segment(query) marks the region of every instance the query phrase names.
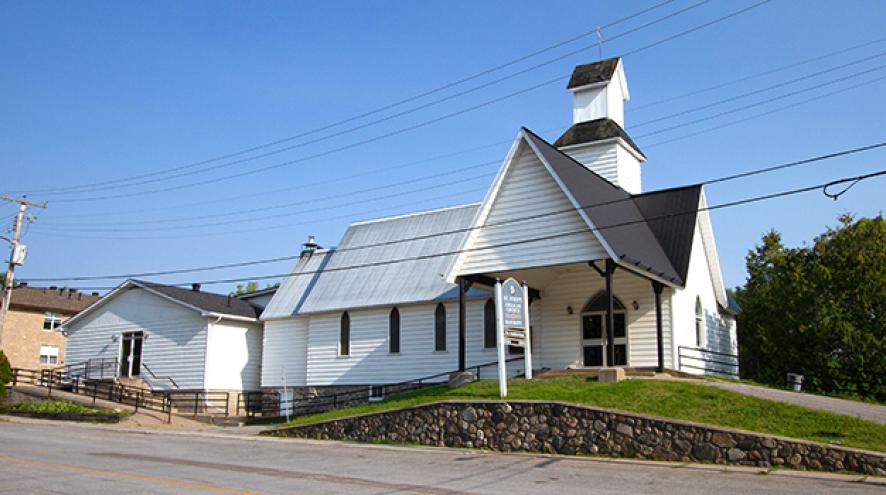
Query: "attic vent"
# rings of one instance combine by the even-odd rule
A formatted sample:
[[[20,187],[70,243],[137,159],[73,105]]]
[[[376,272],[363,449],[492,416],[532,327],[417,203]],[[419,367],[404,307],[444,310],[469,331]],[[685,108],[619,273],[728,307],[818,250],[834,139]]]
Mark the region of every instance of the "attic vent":
[[[316,239],[314,235],[309,235],[307,242],[303,244],[303,249],[300,255],[307,255],[311,254],[317,250],[320,246],[316,243]]]

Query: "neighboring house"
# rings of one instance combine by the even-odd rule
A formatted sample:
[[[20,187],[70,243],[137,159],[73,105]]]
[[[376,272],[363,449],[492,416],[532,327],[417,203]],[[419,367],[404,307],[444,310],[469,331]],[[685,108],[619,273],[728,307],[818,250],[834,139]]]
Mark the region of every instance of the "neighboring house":
[[[10,304],[3,331],[3,351],[14,368],[33,369],[56,368],[64,363],[65,337],[61,329],[62,322],[100,299],[98,293],[85,294],[75,289],[52,287],[45,288],[31,287],[23,282],[13,289]]]
[[[552,145],[525,128],[520,130],[483,202],[351,224],[336,248],[318,249],[310,243],[261,316],[265,323],[262,387],[357,387],[388,384],[496,360],[495,308],[491,293],[495,278],[513,277],[527,282],[534,297],[531,306],[533,367],[550,369],[616,367],[682,369],[689,372],[703,373],[701,361],[684,362],[684,354],[704,355],[704,350],[737,354],[735,319],[725,290],[703,187],[699,185],[643,193],[640,168],[646,157],[624,130],[623,104],[629,97],[622,62],[618,58],[576,67],[567,89],[573,93],[573,125]]]
[[[128,280],[105,296],[101,301],[63,324],[68,335],[67,360],[69,365],[90,362],[91,374],[103,373],[108,376],[108,362],[115,377],[128,381],[141,380],[152,389],[226,391],[257,390],[260,384],[262,326],[257,317],[262,308],[241,297],[204,292],[197,283],[190,289],[136,280]]]

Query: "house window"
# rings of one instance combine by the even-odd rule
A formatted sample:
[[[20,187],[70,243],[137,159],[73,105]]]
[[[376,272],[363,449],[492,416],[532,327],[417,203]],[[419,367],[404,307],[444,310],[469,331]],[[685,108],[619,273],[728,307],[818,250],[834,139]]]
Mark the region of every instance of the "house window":
[[[435,310],[435,351],[446,351],[446,311],[444,305],[439,302]]]
[[[39,361],[41,365],[54,365],[58,364],[59,352],[59,347],[50,345],[40,345],[40,352]]]
[[[495,305],[493,299],[488,299],[484,306],[484,348],[495,348],[497,341],[497,330],[495,309]]]
[[[368,398],[370,402],[376,402],[384,400],[384,385],[370,385],[369,390],[369,394]]]
[[[695,315],[696,337],[696,343],[697,347],[702,347],[704,344],[704,340],[705,326],[703,310],[700,298],[697,297],[695,307]]]
[[[63,318],[62,314],[48,311],[44,313],[43,329],[49,331],[58,330],[62,322]]]
[[[341,317],[340,326],[339,356],[350,356],[350,318],[348,312],[344,312]]]
[[[389,353],[400,353],[400,314],[398,309],[395,307],[390,311],[389,332]]]

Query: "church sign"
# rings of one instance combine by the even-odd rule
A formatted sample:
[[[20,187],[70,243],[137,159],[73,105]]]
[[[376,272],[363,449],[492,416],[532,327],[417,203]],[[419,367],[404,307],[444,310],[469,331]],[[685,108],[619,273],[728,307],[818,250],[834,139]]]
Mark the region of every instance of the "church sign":
[[[524,348],[524,359],[525,375],[527,379],[532,379],[532,368],[528,287],[525,282],[521,284],[511,277],[503,282],[497,280],[495,288],[495,303],[496,309],[498,362],[500,397],[507,397],[507,379],[505,346]]]

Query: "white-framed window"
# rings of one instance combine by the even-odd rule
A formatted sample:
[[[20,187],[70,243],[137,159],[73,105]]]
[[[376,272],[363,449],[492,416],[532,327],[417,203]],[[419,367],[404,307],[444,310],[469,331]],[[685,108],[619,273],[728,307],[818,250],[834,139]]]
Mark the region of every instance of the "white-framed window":
[[[40,352],[39,361],[41,365],[54,365],[58,364],[59,354],[59,347],[52,345],[40,345]]]
[[[369,385],[369,394],[368,398],[370,402],[376,402],[384,400],[384,385]]]
[[[58,330],[63,320],[63,315],[54,312],[47,311],[44,314],[43,330],[50,331]]]
[[[697,297],[695,307],[695,315],[696,337],[696,346],[700,348],[704,346],[705,323],[704,318],[704,313],[703,309],[702,304],[699,297]]]

